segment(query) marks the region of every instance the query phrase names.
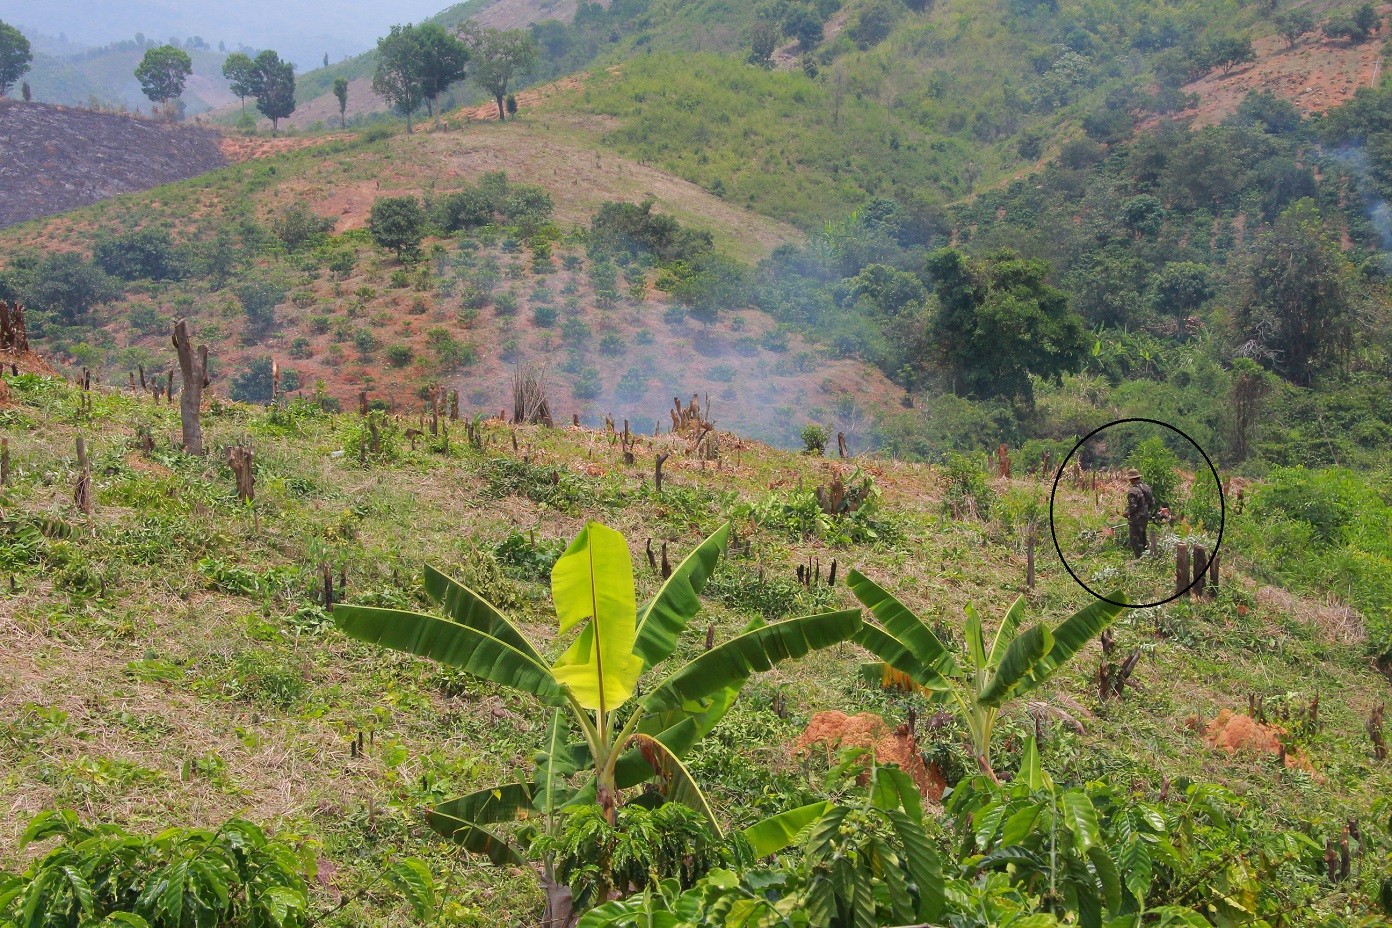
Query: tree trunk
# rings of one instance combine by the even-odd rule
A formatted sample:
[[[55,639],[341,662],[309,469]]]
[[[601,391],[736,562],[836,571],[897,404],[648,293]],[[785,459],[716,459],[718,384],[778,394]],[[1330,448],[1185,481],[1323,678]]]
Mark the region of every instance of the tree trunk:
[[[201,456],[204,452],[201,425],[201,400],[203,389],[208,385],[207,372],[208,346],[201,346],[195,351],[189,339],[186,320],[180,319],[174,327],[173,342],[178,354],[180,368],[183,379],[183,388],[180,393],[182,432],[185,453]]]
[[[495,98],[498,111],[498,117],[500,121],[505,121],[505,115],[504,94],[500,93],[495,95]]]
[[[568,886],[558,883],[550,875],[542,875],[542,883],[546,898],[546,909],[541,928],[572,928],[576,921],[573,905],[572,892]]]
[[[413,129],[412,114],[409,108],[406,112],[406,122],[408,135],[413,133]]]

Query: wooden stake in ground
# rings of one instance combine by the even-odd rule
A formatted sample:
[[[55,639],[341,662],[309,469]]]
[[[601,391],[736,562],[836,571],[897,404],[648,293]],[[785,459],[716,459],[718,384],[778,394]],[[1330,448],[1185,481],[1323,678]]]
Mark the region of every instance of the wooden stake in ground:
[[[844,432],[840,431],[837,434],[838,451],[839,457],[843,459],[849,456],[848,447]]]
[[[1028,590],[1033,590],[1035,585],[1035,544],[1036,542],[1035,533],[1032,529],[1027,535],[1026,544],[1026,577]]]
[[[186,320],[181,319],[175,324],[172,340],[177,351],[183,383],[181,395],[181,417],[183,442],[186,453],[201,456],[204,452],[201,419],[201,404],[203,391],[209,384],[207,373],[208,347],[204,345],[194,349],[188,335]]]
[[[79,471],[74,497],[75,504],[86,515],[90,517],[93,513],[93,504],[91,484],[91,470],[84,439],[81,435],[76,438],[76,448]]]
[[[1220,591],[1220,553],[1215,551],[1209,563],[1208,572],[1208,594],[1210,598],[1216,598]]]
[[[8,486],[9,481],[10,458],[9,443],[9,438],[0,438],[0,487]]]
[[[1193,556],[1192,573],[1193,585],[1191,593],[1195,598],[1204,598],[1206,591],[1207,573],[1209,565],[1206,549],[1200,545],[1196,545],[1192,548]]]
[[[1183,594],[1189,589],[1191,581],[1189,552],[1187,544],[1177,543],[1176,548],[1175,596]]]

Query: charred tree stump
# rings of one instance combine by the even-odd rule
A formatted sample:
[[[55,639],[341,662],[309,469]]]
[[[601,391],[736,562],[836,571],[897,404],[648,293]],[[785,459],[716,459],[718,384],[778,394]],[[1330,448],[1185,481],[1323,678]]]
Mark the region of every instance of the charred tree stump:
[[[8,486],[9,481],[10,459],[9,439],[6,437],[0,437],[0,487]]]
[[[670,453],[662,453],[657,455],[656,460],[654,481],[655,479],[655,488],[656,492],[660,493],[662,489],[663,475],[663,465],[670,456]]]
[[[91,469],[84,438],[79,435],[76,440],[76,449],[79,472],[74,494],[74,501],[78,508],[86,515],[90,517],[94,511],[91,482]]]
[[[359,415],[366,416],[369,411],[368,395],[366,391],[360,391],[358,395],[358,409]]]
[[[838,451],[839,457],[843,459],[849,456],[848,446],[844,432],[838,430],[837,437]]]
[[[243,504],[254,502],[254,453],[249,447],[239,444],[228,448],[228,464],[234,474],[237,497]]]
[[[0,299],[0,349],[17,354],[27,353],[29,350],[23,306],[17,302],[9,303]]]
[[[457,390],[451,390],[449,396],[449,418],[454,421],[458,421],[460,417],[459,408],[459,394]]]
[[[1365,727],[1373,747],[1373,754],[1376,761],[1385,761],[1388,757],[1388,750],[1383,731],[1383,727],[1385,711],[1385,704],[1380,704],[1373,709]]]
[[[178,359],[183,382],[181,397],[181,418],[184,449],[189,454],[202,455],[204,451],[201,423],[201,406],[203,390],[209,385],[207,370],[208,349],[206,345],[200,346],[195,350],[189,338],[186,321],[181,319],[175,324],[172,340],[178,354]]]
[[[1027,536],[1026,543],[1026,576],[1027,590],[1034,590],[1036,578],[1035,557],[1035,550],[1036,540],[1034,531],[1030,531]]]
[[[1189,549],[1185,543],[1177,543],[1176,551],[1175,595],[1187,594],[1191,583]]]
[[[668,546],[665,540],[661,547],[661,577],[665,580],[671,577],[671,567],[668,555]]]
[[[1208,580],[1207,587],[1209,598],[1216,598],[1220,591],[1220,561],[1221,555],[1215,551],[1209,562],[1208,569]]]

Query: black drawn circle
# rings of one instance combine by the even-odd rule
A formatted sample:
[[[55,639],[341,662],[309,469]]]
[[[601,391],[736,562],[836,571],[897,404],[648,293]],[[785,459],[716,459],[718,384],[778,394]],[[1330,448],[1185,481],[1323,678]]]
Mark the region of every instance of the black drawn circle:
[[[1095,429],[1079,441],[1064,459],[1057,472],[1051,492],[1049,512],[1051,537],[1061,562],[1074,581],[1096,599],[1118,606],[1135,609],[1153,608],[1170,602],[1187,593],[1199,579],[1195,577],[1185,588],[1164,599],[1149,603],[1137,604],[1116,601],[1096,592],[1083,581],[1069,564],[1061,549],[1056,533],[1054,510],[1059,483],[1070,460],[1094,436],[1111,427],[1128,423],[1147,423],[1163,427],[1179,435],[1197,449],[1213,475],[1218,491],[1220,506],[1220,522],[1214,548],[1210,558],[1217,555],[1221,547],[1226,518],[1226,501],[1221,479],[1212,461],[1202,447],[1183,431],[1175,426],[1159,420],[1141,417],[1130,417],[1109,422]]]

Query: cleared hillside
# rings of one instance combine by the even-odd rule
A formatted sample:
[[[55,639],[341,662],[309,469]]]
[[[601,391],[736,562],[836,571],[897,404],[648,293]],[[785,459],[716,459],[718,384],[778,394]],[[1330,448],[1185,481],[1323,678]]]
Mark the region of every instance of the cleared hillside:
[[[207,172],[225,164],[218,133],[194,126],[159,123],[125,116],[36,104],[0,101],[0,227],[59,213],[122,194],[147,189]]]
[[[466,408],[492,412],[510,403],[511,368],[520,359],[548,365],[558,416],[595,422],[610,413],[650,432],[658,398],[708,396],[720,425],[785,444],[795,441],[802,417],[814,409],[858,440],[875,413],[897,407],[903,391],[858,360],[829,357],[758,312],[729,305],[714,324],[698,323],[655,286],[656,273],[634,266],[624,272],[619,303],[609,306],[596,295],[596,261],[570,232],[587,227],[604,202],[654,200],[657,210],[712,236],[719,252],[749,264],[801,236],[789,226],[737,208],[688,182],[591,147],[584,132],[556,119],[544,124],[473,122],[457,130],[401,135],[368,144],[342,138],[242,163],[217,173],[73,213],[0,237],[0,249],[10,260],[28,250],[89,252],[94,229],[110,235],[151,225],[170,228],[180,240],[203,241],[235,216],[251,215],[266,233],[288,211],[300,204],[332,222],[333,239],[314,257],[261,252],[218,292],[198,278],[130,287],[119,300],[96,309],[78,328],[51,333],[47,345],[61,358],[96,365],[107,382],[123,381],[137,363],[155,370],[174,306],[181,306],[200,336],[216,344],[215,358],[226,379],[240,375],[255,358],[273,356],[307,394],[320,382],[326,394],[351,407],[361,389],[403,411],[416,407],[421,385],[432,381],[459,392]],[[561,237],[546,261],[529,261],[511,238],[442,240],[425,246],[432,259],[417,272],[370,245],[364,228],[374,201],[385,196],[442,196],[467,187],[491,172],[505,172],[512,183],[536,185],[548,192]],[[237,293],[261,281],[279,288],[274,327],[265,337],[243,340]],[[340,250],[353,255],[350,272],[327,273],[320,262]],[[437,350],[443,339],[460,347],[462,361],[442,362]],[[487,286],[490,298],[468,296]]]
[[[172,824],[213,826],[237,812],[308,844],[318,907],[346,898],[357,923],[403,924],[386,895],[357,896],[385,855],[412,854],[428,860],[461,926],[535,926],[540,900],[527,868],[494,868],[432,835],[420,817],[424,806],[519,775],[542,742],[544,726],[529,699],[441,666],[354,643],[336,631],[321,607],[324,563],[340,596],[353,603],[422,609],[421,564],[430,562],[501,604],[548,654],[559,648],[546,578],[551,560],[589,518],[627,534],[641,603],[662,582],[643,557],[646,540],[680,560],[704,534],[733,518],[741,544],[718,568],[678,661],[698,656],[705,631],[722,644],[754,621],[854,605],[843,581],[800,586],[794,570],[810,560],[858,568],[893,590],[952,641],[960,641],[963,605],[976,603],[991,627],[1024,586],[1023,520],[1048,502],[1049,483],[1034,476],[991,478],[984,489],[996,502],[988,518],[951,518],[946,470],[895,461],[821,459],[727,439],[721,461],[700,463],[676,435],[640,441],[632,467],[602,431],[483,424],[484,451],[470,447],[456,422],[449,445],[423,438],[414,452],[394,427],[364,465],[355,450],[367,434],[357,415],[327,416],[304,403],[272,412],[216,399],[205,419],[212,448],[243,442],[256,450],[256,505],[239,503],[221,453],[193,459],[169,447],[178,411],[145,398],[98,392],[87,407],[72,384],[4,372],[12,396],[0,416],[13,455],[5,518],[45,529],[0,546],[11,587],[0,603],[0,757],[0,864],[15,864],[14,841],[30,815],[55,805],[150,832]],[[1287,827],[1309,836],[1289,857],[1243,846],[1214,852],[1213,862],[1236,881],[1252,866],[1284,867],[1296,882],[1244,888],[1241,905],[1257,908],[1295,892],[1304,918],[1348,905],[1362,912],[1380,866],[1370,853],[1356,877],[1331,896],[1317,848],[1354,816],[1374,842],[1375,804],[1392,790],[1388,765],[1370,760],[1363,721],[1389,690],[1351,628],[1310,603],[1252,580],[1240,553],[1258,526],[1234,518],[1222,595],[1133,613],[1113,629],[1116,654],[1139,654],[1124,698],[1098,698],[1098,674],[1109,658],[1093,643],[1044,689],[1007,708],[997,743],[1002,764],[1012,764],[1023,738],[1039,731],[1045,765],[1059,779],[1117,781],[1117,795],[1156,796],[1166,810],[1183,807],[1186,778],[1224,785],[1234,796],[1204,801],[1267,829]],[[741,826],[802,796],[828,764],[820,751],[800,759],[791,746],[817,711],[873,711],[897,723],[917,709],[922,750],[953,784],[971,777],[962,726],[919,697],[881,695],[858,682],[859,647],[844,644],[756,677],[689,765],[725,821]],[[869,515],[877,538],[837,539],[851,522],[837,518],[805,532],[779,518],[833,476],[872,477],[883,496]],[[1281,761],[1275,745],[1228,745],[1204,731],[1225,710],[1261,734],[1245,714],[1250,694],[1273,718],[1299,712],[1318,693],[1319,725],[1296,728],[1284,743],[1309,767]],[[1044,544],[1026,619],[1055,621],[1088,600]],[[1104,481],[1099,490],[1063,485],[1061,506],[1104,522],[1118,503],[1119,485]],[[92,455],[93,515],[84,517],[71,503],[77,435]],[[652,489],[654,455],[671,452],[663,492]],[[1165,890],[1197,906],[1209,897],[1207,886]],[[154,435],[154,450],[140,451],[139,429]]]

